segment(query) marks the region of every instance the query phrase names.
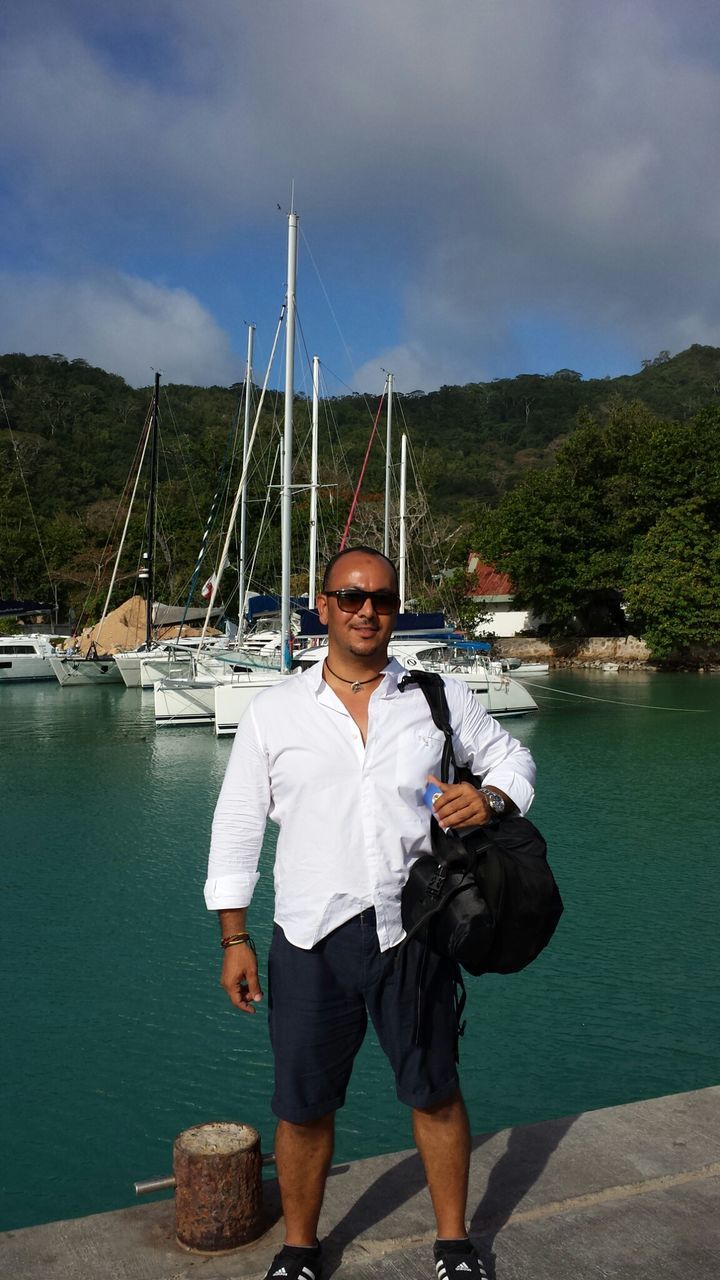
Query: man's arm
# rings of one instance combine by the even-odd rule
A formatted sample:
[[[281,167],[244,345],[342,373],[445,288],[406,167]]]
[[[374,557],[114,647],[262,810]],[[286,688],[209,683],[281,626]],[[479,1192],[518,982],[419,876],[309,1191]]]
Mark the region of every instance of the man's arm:
[[[254,1003],[261,1001],[263,993],[259,985],[257,960],[254,948],[247,943],[231,943],[224,950],[220,983],[233,1004],[244,1012],[255,1013]],[[245,933],[247,908],[232,910],[222,910],[218,912],[220,926],[221,938],[231,938],[235,935]]]
[[[447,680],[446,685],[451,721],[463,750],[457,752],[458,760],[466,764],[483,779],[483,787],[498,794],[505,802],[507,814],[528,812],[534,795],[535,766],[530,752],[490,715],[463,683]],[[493,815],[486,796],[470,783],[444,785],[437,783],[443,794],[433,807],[442,826],[456,828],[485,824]]]
[[[247,911],[258,876],[257,867],[271,798],[266,754],[261,745],[252,706],[239,724],[214,816],[205,898],[208,908],[218,912],[221,939],[246,932]],[[254,1012],[254,1003],[262,998],[255,953],[249,943],[233,942],[223,950],[223,962],[220,982],[232,1003],[244,1012]]]

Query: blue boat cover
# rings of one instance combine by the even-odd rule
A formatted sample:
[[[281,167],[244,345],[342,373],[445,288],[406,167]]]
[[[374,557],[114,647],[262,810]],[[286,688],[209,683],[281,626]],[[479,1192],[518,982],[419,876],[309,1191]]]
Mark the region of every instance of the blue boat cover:
[[[458,639],[453,642],[456,649],[470,652],[483,653],[491,652],[492,647],[490,643],[482,641]]]
[[[398,615],[394,630],[400,632],[436,631],[446,628],[443,613],[420,613],[406,612]],[[327,628],[319,621],[317,610],[309,608],[309,601],[307,596],[291,599],[291,610],[300,615],[299,633],[304,636],[317,636],[326,634]],[[279,613],[281,605],[279,595],[258,595],[249,598],[246,611],[247,621],[252,622],[262,615]]]

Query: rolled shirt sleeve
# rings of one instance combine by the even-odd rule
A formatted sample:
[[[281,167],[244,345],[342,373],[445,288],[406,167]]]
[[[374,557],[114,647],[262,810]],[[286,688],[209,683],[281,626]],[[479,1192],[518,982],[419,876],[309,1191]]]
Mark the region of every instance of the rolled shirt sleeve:
[[[271,799],[267,760],[260,738],[251,706],[238,725],[225,776],[214,813],[207,879],[204,888],[205,901],[209,910],[237,909],[249,906],[258,878],[258,865]]]

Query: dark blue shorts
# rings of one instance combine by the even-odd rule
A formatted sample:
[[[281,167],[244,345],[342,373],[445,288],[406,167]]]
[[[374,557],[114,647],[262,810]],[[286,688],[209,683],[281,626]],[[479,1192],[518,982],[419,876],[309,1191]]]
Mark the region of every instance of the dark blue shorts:
[[[268,964],[269,1027],[275,1062],[275,1089],[271,1105],[277,1117],[293,1123],[308,1123],[342,1107],[353,1064],[365,1034],[369,1015],[395,1074],[397,1095],[404,1104],[422,1109],[450,1098],[458,1085],[456,1061],[458,1033],[454,983],[455,967],[414,940],[404,948],[396,965],[395,949],[380,953],[373,909],[354,917],[307,951],[293,946],[275,924]],[[418,988],[422,989],[420,1036],[417,1044]]]

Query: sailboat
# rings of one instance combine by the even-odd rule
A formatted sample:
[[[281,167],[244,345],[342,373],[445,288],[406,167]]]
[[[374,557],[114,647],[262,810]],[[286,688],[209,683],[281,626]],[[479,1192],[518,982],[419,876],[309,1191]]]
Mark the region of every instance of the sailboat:
[[[426,670],[451,675],[464,681],[481,704],[495,717],[524,714],[537,708],[536,702],[523,686],[500,671],[493,671],[492,664],[480,655],[469,655],[453,645],[451,637],[445,632],[435,636],[395,630],[387,652],[409,670]],[[400,618],[405,614],[407,566],[406,516],[407,468],[407,437],[404,432],[401,439],[400,499],[399,508],[399,576]],[[328,649],[325,643],[298,653],[295,659],[301,667],[326,658]],[[386,521],[389,525],[389,507],[386,500]],[[390,453],[390,439],[388,431],[388,457]],[[392,381],[388,375],[391,396]],[[385,545],[389,547],[387,536]],[[386,495],[389,488],[386,482]]]
[[[63,687],[122,683],[122,675],[113,654],[100,652],[103,625],[107,616],[111,597],[114,587],[148,443],[151,444],[150,479],[150,492],[148,514],[148,551],[145,555],[145,567],[140,576],[147,580],[146,633],[145,645],[148,650],[152,642],[152,603],[154,592],[154,560],[155,498],[157,483],[157,458],[158,414],[160,373],[155,372],[155,378],[150,423],[145,435],[134,484],[107,594],[103,613],[88,651],[83,655],[70,652],[56,653],[50,660],[56,678]]]
[[[294,370],[298,216],[293,209],[288,216],[288,258],[287,291],[284,309],[285,339],[285,376],[281,526],[281,554],[282,564],[280,669],[258,668],[242,651],[209,654],[202,649],[193,659],[193,674],[185,678],[164,680],[154,686],[155,718],[157,725],[200,724],[217,721],[218,706],[224,723],[230,722],[233,727],[222,732],[233,732],[253,697],[259,692],[292,674],[291,647],[291,609],[290,596]],[[213,585],[208,607],[208,616],[214,604],[220,580],[227,562],[232,532],[246,482],[250,455],[259,420],[279,333],[278,326],[251,437],[244,455],[243,470],[218,567],[212,578]]]

